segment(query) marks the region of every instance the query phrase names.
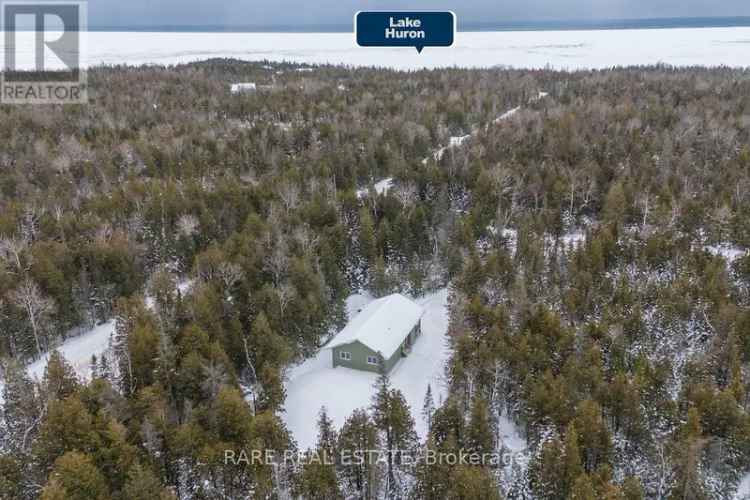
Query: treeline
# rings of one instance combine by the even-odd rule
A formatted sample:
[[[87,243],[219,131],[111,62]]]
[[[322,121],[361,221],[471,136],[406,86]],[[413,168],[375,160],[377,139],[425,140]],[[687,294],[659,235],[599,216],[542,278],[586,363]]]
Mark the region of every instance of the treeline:
[[[96,68],[89,73],[93,101],[88,107],[0,107],[0,353],[5,381],[0,466],[0,498],[262,498],[294,493],[309,498],[494,498],[717,498],[731,491],[750,462],[747,373],[750,356],[750,202],[750,83],[747,70],[635,68],[580,72],[445,69],[402,73],[385,70],[322,67],[300,73],[294,65],[215,60],[178,67]],[[503,451],[498,417],[506,416],[525,431],[529,456],[508,467],[407,467],[397,463],[289,468],[226,466],[223,451],[296,448],[278,415],[284,404],[284,369],[311,354],[345,322],[344,298],[353,291],[420,293],[450,284],[452,359],[445,373],[451,397],[439,407],[411,416],[400,395],[382,379],[372,409],[354,414],[340,430],[322,413],[319,451],[371,445],[379,449]],[[81,329],[115,317],[117,326],[111,351],[92,361],[92,382],[80,381],[62,359],[53,355],[43,382],[32,382],[21,367]],[[230,83],[257,81],[258,92],[232,96]],[[414,418],[428,418],[430,433],[421,443],[414,434]],[[373,184],[390,176],[393,186],[378,194]],[[462,145],[435,151],[470,133]]]

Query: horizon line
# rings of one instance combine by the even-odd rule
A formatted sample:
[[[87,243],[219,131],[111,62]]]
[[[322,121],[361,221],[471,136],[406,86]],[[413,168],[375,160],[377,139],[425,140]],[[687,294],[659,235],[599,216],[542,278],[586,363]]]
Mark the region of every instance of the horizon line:
[[[488,21],[458,21],[458,31],[470,32],[475,31],[536,31],[549,30],[572,31],[576,30],[659,29],[683,28],[740,27],[750,27],[750,16],[721,16],[699,17],[682,17],[612,18],[590,19],[556,19]],[[147,32],[161,31],[232,32],[321,32],[342,33],[353,32],[353,24],[343,23],[300,23],[296,24],[169,24],[90,24],[87,31],[104,31]]]

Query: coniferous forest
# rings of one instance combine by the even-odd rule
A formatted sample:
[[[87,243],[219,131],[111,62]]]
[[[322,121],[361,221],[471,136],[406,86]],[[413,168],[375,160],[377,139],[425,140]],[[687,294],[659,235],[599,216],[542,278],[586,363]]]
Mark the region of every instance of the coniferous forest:
[[[212,60],[183,66],[101,67],[89,71],[91,104],[83,106],[1,106],[0,124],[0,499],[86,500],[333,499],[612,499],[730,499],[750,468],[750,70],[638,67],[576,72],[448,69],[410,72]],[[323,408],[284,408],[288,369],[311,357],[347,320],[345,298],[361,290],[378,297],[397,291],[416,298],[447,287],[450,357],[443,374],[448,397],[440,401],[426,393],[424,408],[411,409],[386,375],[378,378],[371,406],[355,411],[338,427]],[[506,416],[528,444],[522,455],[501,463],[455,464],[384,460],[226,463],[225,450],[301,450],[280,414],[300,411],[319,422],[315,454],[337,456],[337,450],[400,450],[495,453],[504,451],[497,417]],[[109,344],[82,369],[70,364],[57,348],[113,321]],[[253,92],[231,93],[231,83],[256,82]],[[428,435],[418,436],[415,421],[427,420]],[[45,367],[37,378],[26,367],[41,362]],[[383,179],[391,179],[388,189],[375,189]]]

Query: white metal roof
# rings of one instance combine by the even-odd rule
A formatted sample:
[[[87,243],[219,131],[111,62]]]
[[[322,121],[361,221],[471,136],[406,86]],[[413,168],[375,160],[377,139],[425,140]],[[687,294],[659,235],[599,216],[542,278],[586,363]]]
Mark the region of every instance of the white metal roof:
[[[423,313],[423,308],[409,299],[399,294],[394,294],[376,300],[370,303],[356,316],[347,325],[325,348],[332,348],[358,341],[387,359],[393,355],[410,332],[419,321]]]
[[[238,83],[232,84],[230,89],[233,94],[250,91],[256,91],[256,84],[252,82],[248,82],[246,83]]]

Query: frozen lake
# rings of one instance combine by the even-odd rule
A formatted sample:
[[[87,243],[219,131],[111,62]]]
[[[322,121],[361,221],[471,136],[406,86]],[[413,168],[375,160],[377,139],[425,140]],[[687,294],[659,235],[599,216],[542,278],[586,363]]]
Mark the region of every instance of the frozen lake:
[[[680,66],[700,65],[709,66],[723,65],[737,67],[750,66],[750,27],[728,28],[687,28],[569,31],[459,32],[452,48],[427,48],[419,55],[414,48],[357,48],[353,33],[248,33],[166,32],[92,32],[87,34],[88,64],[175,64],[217,57],[231,57],[250,61],[263,60],[342,64],[354,66],[376,66],[403,69],[433,68],[450,66],[469,67],[509,66],[523,68],[542,68],[548,65],[558,69],[606,68],[616,65],[635,65],[664,63]],[[17,60],[32,53],[32,36],[19,36],[18,41]],[[0,35],[0,46],[4,43]]]

